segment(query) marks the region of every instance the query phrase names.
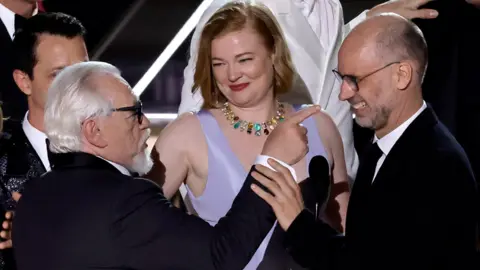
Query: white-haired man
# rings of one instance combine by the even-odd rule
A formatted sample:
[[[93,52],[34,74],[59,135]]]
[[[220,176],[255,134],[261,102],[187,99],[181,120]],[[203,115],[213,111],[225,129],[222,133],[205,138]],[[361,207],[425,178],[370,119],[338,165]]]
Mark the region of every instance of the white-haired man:
[[[250,173],[233,204],[230,213],[214,227],[196,216],[190,216],[171,206],[162,194],[160,188],[151,181],[133,178],[127,172],[132,171],[142,174],[150,169],[151,162],[146,152],[149,120],[142,114],[142,106],[116,68],[108,64],[99,62],[84,62],[67,67],[57,76],[49,90],[45,111],[45,129],[49,142],[51,171],[40,178],[31,180],[26,187],[17,207],[12,240],[15,244],[15,253],[18,270],[50,269],[243,269],[274,223],[275,219],[271,208],[251,191],[251,184],[256,183]],[[301,111],[277,127],[265,144],[262,154],[293,164],[307,153],[306,129],[297,124],[318,111],[319,107],[310,107]],[[282,195],[292,206],[297,205],[301,197],[298,187],[287,185],[273,195]],[[302,209],[298,207],[292,210],[287,208],[278,213],[281,224],[290,224]],[[279,173],[290,174],[284,167],[278,167]]]

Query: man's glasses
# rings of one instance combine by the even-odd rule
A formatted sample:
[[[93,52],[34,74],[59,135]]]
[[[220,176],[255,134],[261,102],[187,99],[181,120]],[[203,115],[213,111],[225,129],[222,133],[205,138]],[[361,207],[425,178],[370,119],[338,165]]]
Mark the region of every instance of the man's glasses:
[[[123,107],[112,109],[113,112],[121,112],[119,111],[128,112],[130,111],[135,113],[134,114],[137,118],[139,124],[141,125],[142,123],[144,114],[143,113],[143,106],[141,102],[142,101],[137,101],[135,105],[133,106]]]
[[[347,84],[353,91],[358,92],[359,88],[358,84],[363,80],[368,77],[384,69],[394,64],[399,64],[400,62],[398,61],[396,62],[392,62],[373,71],[368,74],[361,77],[359,77],[351,75],[345,75],[341,74],[338,70],[332,70],[333,74],[334,73],[338,80],[343,81],[345,81]]]

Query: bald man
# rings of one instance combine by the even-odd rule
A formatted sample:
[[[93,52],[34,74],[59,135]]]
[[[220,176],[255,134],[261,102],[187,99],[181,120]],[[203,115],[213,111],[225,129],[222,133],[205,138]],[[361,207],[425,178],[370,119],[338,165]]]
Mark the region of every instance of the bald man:
[[[469,163],[463,150],[457,142],[423,100],[421,85],[428,62],[427,47],[422,33],[416,25],[400,16],[392,14],[383,14],[362,22],[348,36],[340,48],[337,76],[341,82],[340,99],[349,102],[359,125],[375,131],[374,143],[368,146],[364,156],[360,157],[360,164],[348,207],[345,238],[336,237],[327,226],[307,211],[302,212],[287,230],[288,249],[299,264],[307,268],[348,269],[469,269],[475,253],[476,227],[476,214],[477,210],[475,181]]]

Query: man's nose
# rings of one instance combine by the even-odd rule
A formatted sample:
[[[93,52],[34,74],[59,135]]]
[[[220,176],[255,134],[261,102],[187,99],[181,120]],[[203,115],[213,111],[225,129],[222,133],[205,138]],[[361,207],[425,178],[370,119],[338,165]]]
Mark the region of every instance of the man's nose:
[[[144,113],[142,116],[142,121],[140,127],[141,129],[145,129],[149,127],[150,126],[150,122],[148,118],[147,118]]]
[[[343,80],[340,89],[339,98],[341,101],[345,101],[351,98],[355,95],[355,91],[344,81]]]

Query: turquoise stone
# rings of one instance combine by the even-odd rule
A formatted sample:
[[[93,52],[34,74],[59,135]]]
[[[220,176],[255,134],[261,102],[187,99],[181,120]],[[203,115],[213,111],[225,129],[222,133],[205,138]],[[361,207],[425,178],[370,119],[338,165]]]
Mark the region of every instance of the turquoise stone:
[[[256,123],[254,126],[254,128],[256,131],[260,131],[261,129],[261,124]]]
[[[233,129],[238,129],[240,127],[241,123],[241,121],[239,121],[235,123],[233,127],[235,128]]]

